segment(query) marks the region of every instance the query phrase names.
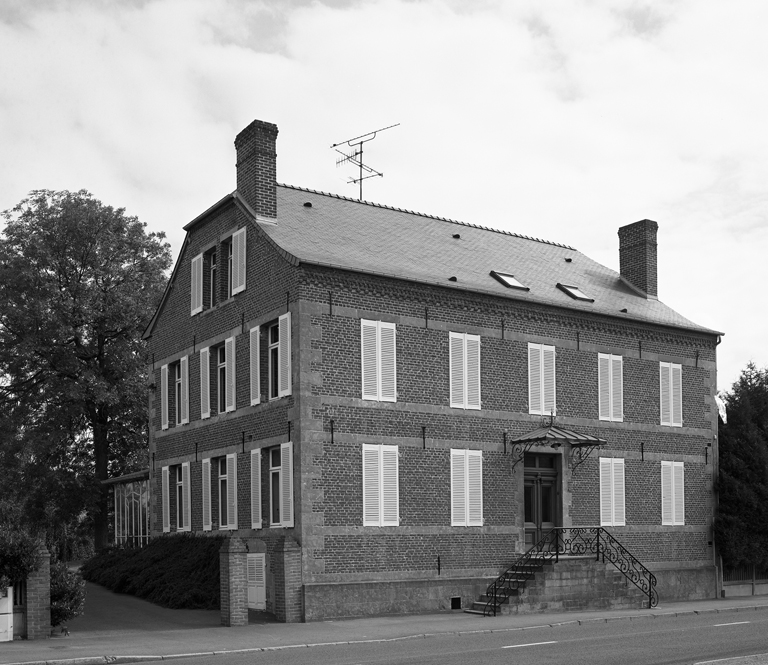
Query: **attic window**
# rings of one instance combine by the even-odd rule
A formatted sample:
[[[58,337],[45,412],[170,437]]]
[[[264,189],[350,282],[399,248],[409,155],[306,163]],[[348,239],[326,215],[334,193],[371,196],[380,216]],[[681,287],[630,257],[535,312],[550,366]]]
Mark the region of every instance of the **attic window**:
[[[558,282],[557,287],[573,298],[579,300],[590,302],[594,302],[594,299],[589,297],[582,292],[577,286],[569,285],[565,285]]]
[[[531,290],[530,289],[517,280],[512,274],[491,271],[490,274],[493,277],[506,287],[527,291]]]

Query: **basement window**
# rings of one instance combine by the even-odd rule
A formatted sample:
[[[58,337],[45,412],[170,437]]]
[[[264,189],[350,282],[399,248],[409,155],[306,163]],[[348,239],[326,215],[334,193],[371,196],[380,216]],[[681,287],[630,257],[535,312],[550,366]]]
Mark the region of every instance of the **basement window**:
[[[493,271],[489,274],[506,287],[527,291],[530,291],[529,287],[526,287],[511,274]]]
[[[594,302],[594,299],[588,296],[582,292],[578,286],[561,284],[562,283],[557,283],[557,288],[563,291],[570,296],[575,299],[590,302]]]

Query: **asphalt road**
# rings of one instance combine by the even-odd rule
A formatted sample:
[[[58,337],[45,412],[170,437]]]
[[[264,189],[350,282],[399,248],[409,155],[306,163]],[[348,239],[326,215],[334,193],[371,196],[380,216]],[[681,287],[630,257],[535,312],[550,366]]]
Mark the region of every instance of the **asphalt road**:
[[[381,643],[303,647],[263,652],[233,653],[190,659],[190,663],[214,662],[218,665],[237,665],[266,663],[280,665],[373,665],[384,664],[421,665],[512,664],[605,665],[690,664],[733,657],[768,653],[768,612],[733,612],[690,616],[653,618],[536,628],[507,632],[439,636]],[[768,654],[764,659],[748,660],[750,664],[768,662]]]

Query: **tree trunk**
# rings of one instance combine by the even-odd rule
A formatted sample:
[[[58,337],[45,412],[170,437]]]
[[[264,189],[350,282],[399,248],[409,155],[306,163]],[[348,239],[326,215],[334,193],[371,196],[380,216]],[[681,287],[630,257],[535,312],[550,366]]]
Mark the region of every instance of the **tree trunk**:
[[[95,476],[98,482],[106,480],[108,476],[108,465],[109,449],[107,436],[108,426],[104,414],[96,409],[95,417],[92,422],[95,466]],[[109,511],[108,500],[109,494],[106,485],[101,485],[93,515],[94,525],[94,546],[97,552],[108,546]]]

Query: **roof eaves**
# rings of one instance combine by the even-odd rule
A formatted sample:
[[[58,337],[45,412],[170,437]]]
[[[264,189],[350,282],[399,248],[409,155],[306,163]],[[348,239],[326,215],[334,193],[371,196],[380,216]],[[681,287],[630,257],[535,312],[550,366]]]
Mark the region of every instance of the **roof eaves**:
[[[189,232],[188,230],[181,247],[178,258],[174,265],[173,269],[167,283],[162,297],[149,323],[142,334],[142,341],[151,338],[153,330],[160,313],[163,308],[174,283],[182,254],[184,250],[189,242]]]
[[[231,201],[234,197],[235,191],[226,195],[183,227],[183,230],[188,232],[197,224],[202,221],[208,216],[215,212]]]

